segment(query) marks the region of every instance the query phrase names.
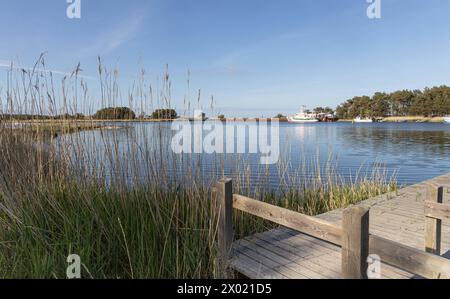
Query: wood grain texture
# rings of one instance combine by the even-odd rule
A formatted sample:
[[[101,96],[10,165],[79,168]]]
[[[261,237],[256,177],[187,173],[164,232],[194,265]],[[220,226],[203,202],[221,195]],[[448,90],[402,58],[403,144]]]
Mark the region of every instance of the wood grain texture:
[[[369,240],[370,240],[369,244],[370,254],[374,254],[379,255],[382,261],[412,273],[420,275],[426,278],[437,279],[450,279],[450,260],[433,254],[424,252],[418,249],[406,246],[402,244],[374,235],[370,235]]]
[[[425,225],[425,252],[432,253],[440,256],[441,248],[442,220],[426,216]],[[439,187],[437,188],[433,186],[428,187],[427,201],[432,202],[439,204],[443,204],[443,187]],[[427,205],[425,201],[425,207]]]
[[[228,179],[222,179],[216,185],[216,207],[218,214],[218,248],[219,252],[218,261],[219,267],[224,277],[230,276],[227,270],[227,264],[231,254],[232,245],[234,236],[233,225],[233,186],[232,180]]]
[[[450,236],[450,221],[445,217],[449,202],[438,206],[435,200],[430,204],[427,191],[429,186],[444,186],[444,191],[450,187],[450,173],[441,177],[411,186],[361,202],[358,206],[370,208],[369,243],[369,254],[378,254],[381,260],[380,278],[397,279],[426,278],[449,278]],[[238,240],[233,245],[236,250],[232,260],[232,267],[241,273],[241,268],[247,267],[248,278],[341,278],[340,270],[342,265],[341,260],[341,249],[343,214],[344,209],[339,209],[314,217],[300,217],[300,226],[298,220],[285,222],[279,219],[286,212],[277,209],[266,212],[264,205],[254,205],[253,201],[236,201],[236,196],[233,196],[233,205],[245,212],[279,223],[282,227],[248,237],[244,247]],[[424,252],[424,242],[427,216],[442,219],[441,250],[446,258]],[[335,228],[341,238],[321,238],[328,229],[321,226],[325,224]],[[311,227],[307,224],[311,218],[320,225]],[[444,202],[446,202],[445,195],[450,201],[450,196],[444,192]]]
[[[239,195],[234,195],[233,206],[236,209],[251,214],[295,230],[327,241],[335,244],[340,245],[341,241],[342,231],[341,227],[317,218],[304,215],[293,211],[278,207]]]
[[[428,217],[443,220],[450,220],[450,204],[441,204],[434,202],[425,202],[425,216]]]
[[[367,266],[368,268],[367,260],[369,253],[369,210],[367,207],[357,206],[353,206],[343,211],[343,222],[342,226],[343,230],[342,241],[342,277],[345,279],[367,279]]]

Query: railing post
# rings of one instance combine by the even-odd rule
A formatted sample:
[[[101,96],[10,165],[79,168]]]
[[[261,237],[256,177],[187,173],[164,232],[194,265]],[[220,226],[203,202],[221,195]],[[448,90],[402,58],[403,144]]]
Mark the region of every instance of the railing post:
[[[220,271],[224,274],[225,277],[229,276],[227,269],[227,265],[230,255],[234,236],[232,219],[233,213],[233,185],[231,179],[225,178],[216,183],[216,206],[218,213],[218,261]]]
[[[367,259],[369,254],[369,208],[358,206],[353,206],[343,211],[343,220],[342,227],[343,225],[342,246],[342,279],[367,279],[367,273],[368,263]]]
[[[440,255],[441,251],[441,232],[442,220],[426,216],[425,227],[425,248],[426,252],[438,255]],[[444,189],[442,186],[437,188],[432,186],[428,186],[427,191],[427,196],[426,200],[432,202],[439,203],[443,203],[443,199]]]

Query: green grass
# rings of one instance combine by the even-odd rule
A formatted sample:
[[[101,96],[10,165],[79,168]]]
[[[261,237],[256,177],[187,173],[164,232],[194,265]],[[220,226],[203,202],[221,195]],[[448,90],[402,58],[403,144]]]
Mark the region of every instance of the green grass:
[[[69,254],[78,254],[83,262],[83,278],[214,278],[220,276],[216,263],[216,249],[217,219],[210,187],[192,187],[176,185],[168,180],[163,186],[150,181],[136,183],[131,187],[118,184],[109,185],[99,181],[80,178],[76,173],[66,172],[63,161],[53,161],[48,155],[34,149],[20,137],[3,136],[3,141],[8,140],[2,148],[3,158],[8,153],[10,163],[3,159],[2,177],[0,188],[0,278],[64,278],[67,265],[66,259]],[[281,192],[254,192],[245,195],[255,197],[266,202],[307,214],[313,215],[349,205],[394,189],[395,185],[385,181],[383,173],[378,173],[369,178],[361,179],[352,184],[341,184],[330,174],[324,181],[323,174],[304,182],[304,186],[286,188]],[[274,227],[274,224],[236,211],[234,218],[237,238]],[[242,186],[236,185],[235,190],[242,190]],[[8,152],[4,147],[16,149]],[[27,170],[19,174],[18,169]]]
[[[101,189],[83,186],[83,192],[78,185],[71,185],[51,187],[47,185],[41,192],[35,194],[26,202],[15,208],[14,217],[4,212],[0,213],[2,242],[0,244],[0,276],[4,278],[65,278],[66,259],[69,254],[79,254],[84,265],[83,277],[104,278],[212,278],[218,275],[215,262],[216,219],[214,208],[210,200],[211,196],[207,190],[192,194],[181,189],[172,192],[140,189],[128,192]],[[268,202],[302,211],[327,210],[326,200],[332,196],[336,197],[336,207],[367,198],[388,190],[384,188],[368,191],[365,183],[352,188],[343,188],[335,193],[325,193],[323,200],[315,193],[304,199],[293,194],[287,197],[267,198]],[[272,227],[268,222],[236,212],[235,223],[238,236],[243,236]]]
[[[3,241],[0,247],[2,255],[5,259],[0,262],[0,276],[5,277],[34,278],[65,277],[66,259],[69,254],[75,253],[79,255],[85,267],[83,277],[108,278],[149,278],[154,277],[177,278],[213,277],[214,265],[214,246],[210,243],[214,238],[214,220],[210,218],[212,214],[208,203],[198,204],[205,197],[188,195],[185,191],[163,192],[151,190],[124,192],[100,190],[94,187],[87,187],[81,192],[78,185],[52,187],[46,186],[46,190],[33,196],[33,203],[24,204],[16,213],[19,220],[14,220],[3,213],[2,218],[2,231]],[[192,206],[198,207],[197,212],[193,214]]]

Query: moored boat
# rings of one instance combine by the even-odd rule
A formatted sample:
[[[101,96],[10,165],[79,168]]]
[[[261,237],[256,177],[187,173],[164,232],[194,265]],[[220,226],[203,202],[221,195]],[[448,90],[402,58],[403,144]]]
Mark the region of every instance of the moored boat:
[[[445,118],[444,116],[444,122],[446,123],[450,123],[450,116],[446,116]]]
[[[335,115],[331,113],[330,114],[320,113],[321,114],[317,114],[317,117],[320,122],[336,122],[338,121],[338,117]]]
[[[302,108],[300,112],[293,116],[288,116],[287,118],[290,123],[314,123],[319,122],[318,118],[313,114],[305,112],[305,106],[302,106]]]
[[[373,119],[369,118],[363,118],[359,116],[354,119],[354,123],[373,123]]]

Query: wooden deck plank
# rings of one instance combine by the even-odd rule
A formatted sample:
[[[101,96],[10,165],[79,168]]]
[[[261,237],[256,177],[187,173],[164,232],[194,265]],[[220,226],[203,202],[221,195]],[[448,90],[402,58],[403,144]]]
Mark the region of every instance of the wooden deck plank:
[[[258,245],[257,249],[253,248],[259,254],[257,257],[253,255],[254,258],[259,260],[262,264],[269,265],[277,269],[284,266],[297,273],[289,273],[286,277],[301,279],[310,278],[316,279],[327,278],[340,278],[340,248],[323,241],[316,239],[315,242],[324,242],[323,247],[325,250],[320,252],[316,251],[314,255],[295,255],[295,249],[306,244],[311,244],[310,237],[293,231],[290,233],[298,235],[288,234],[285,228],[281,228],[267,232],[258,234],[258,237],[253,236],[253,238],[259,240],[254,242],[246,241],[244,246],[246,251],[251,247]],[[385,264],[381,264],[381,278],[398,279],[406,279],[415,277],[411,274]],[[262,261],[269,257],[272,262]],[[280,239],[272,237],[275,233]],[[328,246],[334,246],[334,249],[326,248]],[[304,241],[303,237],[307,238]]]
[[[268,267],[257,261],[241,253],[237,250],[235,250],[232,258],[230,261],[230,266],[235,269],[239,269],[239,272],[248,277],[256,279],[278,279],[289,278],[281,274]]]
[[[301,233],[288,228],[281,227],[272,230],[254,235],[234,243],[235,252],[231,264],[233,268],[251,278],[271,277],[276,278],[340,278],[341,260],[341,248],[333,244]],[[425,223],[424,202],[426,198],[426,189],[428,185],[439,186],[444,186],[444,202],[450,203],[450,195],[448,191],[450,187],[450,173],[443,176],[389,193],[375,197],[360,203],[359,205],[370,207],[370,233],[424,251],[425,241]],[[418,276],[389,265],[381,263],[381,278],[394,279],[422,278]],[[442,252],[450,255],[450,221],[442,221]],[[317,216],[317,218],[341,225],[343,208]]]
[[[301,262],[307,260],[307,257],[305,256],[300,257],[293,252],[292,251],[288,251],[282,248],[278,242],[273,242],[273,240],[269,238],[269,240],[265,239],[259,239],[260,243],[259,244],[269,250],[285,257],[290,260],[290,263],[297,273],[299,273],[304,276],[311,279],[318,278],[329,278],[316,270],[313,267],[306,266]]]
[[[340,255],[341,255],[339,247],[322,241],[285,228],[280,228],[279,230],[286,233],[290,234],[293,238],[298,237],[305,239],[310,242],[321,242],[323,246],[331,250],[327,254],[323,256],[325,261],[328,261],[328,263],[320,263],[324,266],[327,267],[333,264],[334,267],[340,268]],[[397,269],[385,264],[381,264],[383,276],[393,277],[398,278],[410,278],[414,276],[407,272]],[[333,260],[328,259],[328,257],[333,257]],[[296,243],[293,243],[294,248],[295,247]]]
[[[239,241],[239,245],[236,249],[241,253],[259,262],[263,265],[289,278],[308,278],[304,276],[299,272],[296,272],[294,268],[288,260],[255,243],[252,243],[244,239]]]
[[[290,265],[296,272],[304,274],[310,278],[316,279],[321,278],[339,278],[339,269],[327,267],[324,267],[323,262],[322,264],[314,263],[314,260],[319,259],[322,261],[324,261],[323,257],[328,255],[326,254],[310,256],[303,258],[299,258],[292,254],[285,254],[284,256],[290,260]],[[272,243],[269,243],[265,245],[266,248],[270,248],[275,251],[278,251],[279,254],[282,254],[281,250],[277,246]]]
[[[292,262],[309,270],[319,274],[327,276],[328,278],[334,276],[339,275],[339,269],[336,268],[334,261],[328,265],[319,265],[313,262],[311,263],[308,261],[314,261],[315,258],[319,257],[323,259],[324,256],[329,257],[331,256],[330,252],[324,251],[320,252],[312,247],[307,248],[306,252],[314,251],[314,254],[308,254],[308,253],[300,258],[296,253],[298,252],[302,252],[300,248],[305,249],[305,245],[312,243],[308,242],[304,242],[299,246],[294,246],[287,243],[285,238],[281,237],[281,239],[275,238],[273,234],[268,233],[266,234],[259,234],[259,238],[267,243],[266,246],[271,248],[275,251],[282,255],[290,258]],[[322,272],[318,267],[318,265],[326,269]],[[274,233],[279,235],[275,230]]]

